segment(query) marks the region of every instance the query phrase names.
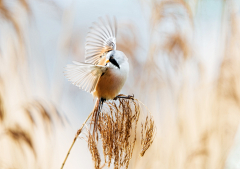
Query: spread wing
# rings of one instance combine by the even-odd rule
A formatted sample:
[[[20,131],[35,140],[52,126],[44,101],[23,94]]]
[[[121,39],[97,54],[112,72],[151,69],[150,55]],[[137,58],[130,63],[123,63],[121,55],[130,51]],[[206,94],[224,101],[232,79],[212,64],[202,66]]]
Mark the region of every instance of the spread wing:
[[[75,64],[71,64],[67,65],[65,73],[65,75],[69,81],[73,82],[71,83],[86,91],[91,93],[94,90],[97,83],[102,74],[103,73],[105,72],[107,68],[103,66],[94,65],[92,64],[86,63],[72,62]]]
[[[91,63],[95,65],[97,65],[102,56],[107,52],[116,49],[116,43],[117,27],[117,23],[115,18],[111,19],[107,16],[106,18],[99,18],[99,22],[94,22],[88,33],[86,40],[85,49],[85,62],[87,63]]]

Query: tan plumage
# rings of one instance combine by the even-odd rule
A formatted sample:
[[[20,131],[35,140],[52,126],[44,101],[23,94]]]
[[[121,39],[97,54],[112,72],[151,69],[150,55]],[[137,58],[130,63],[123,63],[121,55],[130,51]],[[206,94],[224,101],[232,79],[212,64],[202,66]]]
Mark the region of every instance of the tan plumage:
[[[124,61],[121,65],[120,71],[119,69],[112,65],[105,71],[104,75],[99,78],[98,82],[94,91],[93,92],[93,96],[99,98],[103,98],[107,100],[115,98],[118,94],[122,88],[125,82],[128,75],[129,67],[128,63],[127,61]],[[116,51],[114,56],[121,55],[125,57],[123,58],[127,60],[126,56],[120,51]]]

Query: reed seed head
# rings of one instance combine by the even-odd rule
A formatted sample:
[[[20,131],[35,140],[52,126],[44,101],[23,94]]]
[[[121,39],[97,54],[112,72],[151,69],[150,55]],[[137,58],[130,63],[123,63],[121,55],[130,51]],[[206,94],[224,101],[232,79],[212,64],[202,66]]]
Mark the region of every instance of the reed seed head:
[[[137,140],[137,130],[139,118],[141,111],[139,102],[137,100],[125,99],[122,98],[115,101],[106,101],[101,112],[99,112],[99,116],[97,124],[97,136],[95,137],[89,131],[88,138],[88,143],[92,158],[95,164],[95,168],[98,169],[101,161],[99,153],[97,146],[98,138],[101,140],[103,152],[104,160],[104,166],[106,163],[109,168],[112,163],[115,169],[122,168],[120,167],[127,168],[132,157],[133,150]],[[155,126],[152,118],[146,117],[145,127],[142,131],[142,136],[143,134],[145,140],[143,144],[143,149],[141,153],[142,157],[146,151],[149,147],[153,141],[154,130]]]

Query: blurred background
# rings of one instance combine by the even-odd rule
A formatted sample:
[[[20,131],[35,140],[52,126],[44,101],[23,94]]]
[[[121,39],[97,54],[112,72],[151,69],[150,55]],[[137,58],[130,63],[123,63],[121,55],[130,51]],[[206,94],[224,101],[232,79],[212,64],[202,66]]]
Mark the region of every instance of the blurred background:
[[[84,44],[88,29],[100,16],[116,16],[118,24],[117,49],[123,51],[129,59],[130,65],[130,75],[121,93],[126,94],[133,94],[149,108],[157,126],[157,134],[152,145],[142,159],[137,153],[140,147],[136,145],[136,150],[128,168],[135,169],[225,169],[240,169],[240,26],[240,0],[105,0],[0,0],[0,169],[54,169],[60,167],[71,144],[76,132],[93,108],[94,102],[92,95],[79,89],[66,80],[63,74],[65,65],[74,61],[84,61]],[[86,140],[78,139],[73,148],[64,168],[70,169],[95,168],[89,153]]]

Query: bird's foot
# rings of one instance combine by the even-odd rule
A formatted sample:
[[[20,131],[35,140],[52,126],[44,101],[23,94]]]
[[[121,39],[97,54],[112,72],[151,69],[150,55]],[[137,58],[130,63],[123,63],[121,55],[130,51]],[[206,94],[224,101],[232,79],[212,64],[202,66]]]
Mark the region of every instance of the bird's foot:
[[[130,95],[127,96],[127,95],[120,94],[116,96],[113,100],[117,100],[119,98],[129,99],[134,100],[134,94]]]

